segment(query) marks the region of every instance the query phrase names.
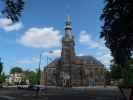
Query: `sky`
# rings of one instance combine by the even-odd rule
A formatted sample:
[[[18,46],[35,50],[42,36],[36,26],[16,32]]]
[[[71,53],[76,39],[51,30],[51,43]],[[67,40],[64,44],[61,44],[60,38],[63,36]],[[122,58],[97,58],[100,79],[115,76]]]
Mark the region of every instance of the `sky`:
[[[26,4],[21,18],[19,22],[13,24],[11,20],[1,17],[0,18],[0,56],[4,65],[4,71],[5,73],[9,73],[10,69],[16,66],[22,67],[25,70],[34,70],[39,67],[38,66],[40,53],[42,55],[41,70],[48,63],[55,59],[55,58],[60,56],[61,48],[61,38],[63,37],[64,33],[64,29],[65,21],[67,16],[71,16],[73,32],[75,40],[75,45],[76,43],[75,49],[76,53],[78,56],[89,55],[93,56],[104,64],[106,68],[109,68],[110,62],[112,58],[110,55],[110,51],[106,48],[104,44],[104,40],[99,38],[101,30],[101,27],[103,23],[100,19],[100,16],[102,12],[102,10],[104,6],[104,0],[26,0]],[[53,54],[48,52],[53,51]],[[50,58],[47,62],[47,57]],[[2,4],[3,3],[0,3],[1,6]],[[0,9],[2,9],[2,6],[1,7]]]

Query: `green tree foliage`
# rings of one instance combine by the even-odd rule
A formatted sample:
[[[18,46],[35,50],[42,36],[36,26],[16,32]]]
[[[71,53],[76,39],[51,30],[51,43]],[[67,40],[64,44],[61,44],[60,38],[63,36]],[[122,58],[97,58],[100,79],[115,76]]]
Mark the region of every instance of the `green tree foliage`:
[[[120,66],[116,64],[112,64],[111,69],[110,67],[111,73],[111,78],[115,80],[118,80],[122,78],[122,71],[121,66]]]
[[[124,78],[122,77],[123,75],[123,71],[122,73],[123,69],[120,65],[113,63],[110,70],[111,70],[111,78],[115,80],[118,80]],[[125,69],[127,73],[126,76],[127,74],[126,78],[127,76],[127,83],[125,84],[132,85],[133,83],[133,58],[129,59],[126,69]]]
[[[22,68],[18,67],[14,67],[10,70],[10,74],[19,73],[23,73],[25,76],[24,80],[30,80],[28,81],[32,84],[38,84],[39,81],[40,83],[40,74],[38,74],[38,69],[35,70],[37,71],[24,70]]]
[[[5,77],[5,75],[6,74],[2,73],[3,69],[3,63],[1,61],[1,57],[0,60],[0,86],[1,88],[1,83],[3,83],[5,79],[4,75]]]
[[[6,77],[5,73],[2,73],[0,77],[0,82],[3,82],[1,83],[5,82],[5,80],[7,76]]]
[[[101,37],[105,37],[104,38],[106,41],[106,45],[111,51],[115,61],[115,63],[119,64],[123,67],[127,67],[125,66],[130,58],[131,54],[131,52],[133,49],[133,0],[105,0],[105,6],[102,13],[101,18],[103,20],[104,24],[102,28]]]
[[[128,63],[128,84],[132,86],[133,82],[133,58],[129,60]]]
[[[37,84],[41,84],[40,83],[41,71],[40,69],[36,69],[37,77],[36,75],[37,80]]]
[[[104,70],[105,79],[105,83],[106,85],[110,85],[111,79],[111,72],[110,71],[106,69],[107,70]]]
[[[23,69],[19,67],[14,67],[10,70],[10,74],[18,73],[22,73],[23,71]]]
[[[37,76],[37,72],[36,71],[32,71],[26,70],[25,72],[24,70],[25,78],[26,79],[28,79],[31,84],[37,84],[38,81]]]
[[[3,64],[4,63],[0,62],[0,76],[1,76],[3,69]]]
[[[14,22],[15,22],[19,21],[19,17],[20,17],[22,12],[24,8],[25,2],[24,0],[2,0],[0,1],[4,2],[5,6],[4,11],[3,9],[2,14],[6,16],[6,17],[10,19]]]

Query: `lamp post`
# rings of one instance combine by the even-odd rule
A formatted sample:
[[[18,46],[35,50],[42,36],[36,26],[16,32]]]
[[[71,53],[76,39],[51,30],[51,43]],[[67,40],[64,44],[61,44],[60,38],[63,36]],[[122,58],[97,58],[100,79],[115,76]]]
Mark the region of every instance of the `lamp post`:
[[[43,51],[40,53],[39,62],[38,74],[37,77],[38,75],[38,80],[37,84],[40,85],[41,73],[41,64]]]
[[[47,73],[48,67],[48,54],[47,56],[47,62],[46,60],[47,64],[47,65],[44,71],[44,81],[45,89],[47,89],[48,81],[48,71]]]
[[[45,76],[44,79],[44,83],[46,89],[48,85],[48,66],[49,60],[51,60],[48,56],[47,54],[47,64],[44,75]],[[54,52],[52,51],[47,52],[50,54]]]
[[[41,68],[40,70],[41,64],[42,54],[43,52],[40,53],[39,62],[37,75],[37,85],[38,85],[36,89],[36,95],[38,98],[39,95],[40,88],[39,84],[40,86],[41,73]]]

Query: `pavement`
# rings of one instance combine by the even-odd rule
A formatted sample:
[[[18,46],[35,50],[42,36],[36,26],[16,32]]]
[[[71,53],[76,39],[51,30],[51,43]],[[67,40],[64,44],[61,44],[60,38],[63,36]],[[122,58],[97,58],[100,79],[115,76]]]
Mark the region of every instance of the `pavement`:
[[[56,87],[52,86],[54,87],[48,87],[46,91],[46,88],[45,90],[41,90],[38,95],[37,95],[36,91],[30,90],[21,90],[14,88],[8,88],[0,89],[0,98],[1,96],[5,96],[10,97],[15,99],[13,100],[30,100],[28,99],[33,100],[56,100],[54,99],[61,100],[123,100],[122,96],[121,96],[120,92],[117,87],[109,87],[111,86],[105,87],[101,86],[93,87],[76,87],[68,88]]]

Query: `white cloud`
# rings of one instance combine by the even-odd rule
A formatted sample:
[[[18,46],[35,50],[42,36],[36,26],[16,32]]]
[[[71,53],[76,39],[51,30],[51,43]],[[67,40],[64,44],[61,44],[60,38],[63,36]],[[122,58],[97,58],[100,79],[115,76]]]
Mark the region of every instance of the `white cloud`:
[[[12,21],[9,19],[4,18],[0,18],[0,25],[1,29],[3,27],[5,27],[12,24]]]
[[[92,39],[91,35],[89,34],[85,31],[81,31],[80,36],[79,42],[83,44],[87,45],[91,48],[98,48],[99,47],[99,43],[93,40]]]
[[[76,56],[84,56],[86,54],[80,53]]]
[[[60,40],[62,36],[60,35],[60,31],[55,29],[52,27],[45,27],[43,28],[31,28],[27,31],[24,33],[24,35],[20,38],[19,42],[25,46],[29,47],[38,48],[45,48],[58,47],[60,44]]]
[[[40,61],[38,60],[40,59],[33,57],[30,59],[22,59],[17,61],[16,63],[19,64],[36,64]]]
[[[11,23],[13,22],[9,19],[5,18],[0,18],[0,28],[6,31],[6,32],[15,31],[16,31],[22,28],[23,26],[22,22]]]
[[[93,40],[90,34],[89,34],[85,31],[81,31],[80,36],[80,40],[79,41],[80,43],[88,46],[88,48],[95,49],[96,51],[96,53],[92,55],[94,56],[100,61],[107,67],[109,67],[111,63],[110,62],[113,58],[111,55],[111,54],[110,50],[106,47],[105,48],[104,40],[100,39],[97,41]]]
[[[4,27],[4,30],[8,32],[12,31],[16,31],[22,28],[23,26],[22,22],[19,22],[15,23],[15,24]]]
[[[98,48],[97,52],[98,51],[95,55],[99,61],[100,61],[107,67],[109,67],[111,63],[111,61],[113,58],[111,55],[111,53],[109,49],[104,46],[102,46],[99,48]]]
[[[59,48],[58,50],[54,50],[53,53],[50,54],[50,56],[60,57],[61,55],[61,50]]]
[[[53,57],[60,57],[61,55],[61,50],[60,49],[56,49],[58,50],[54,50],[49,52],[45,52],[42,54],[48,56]]]

